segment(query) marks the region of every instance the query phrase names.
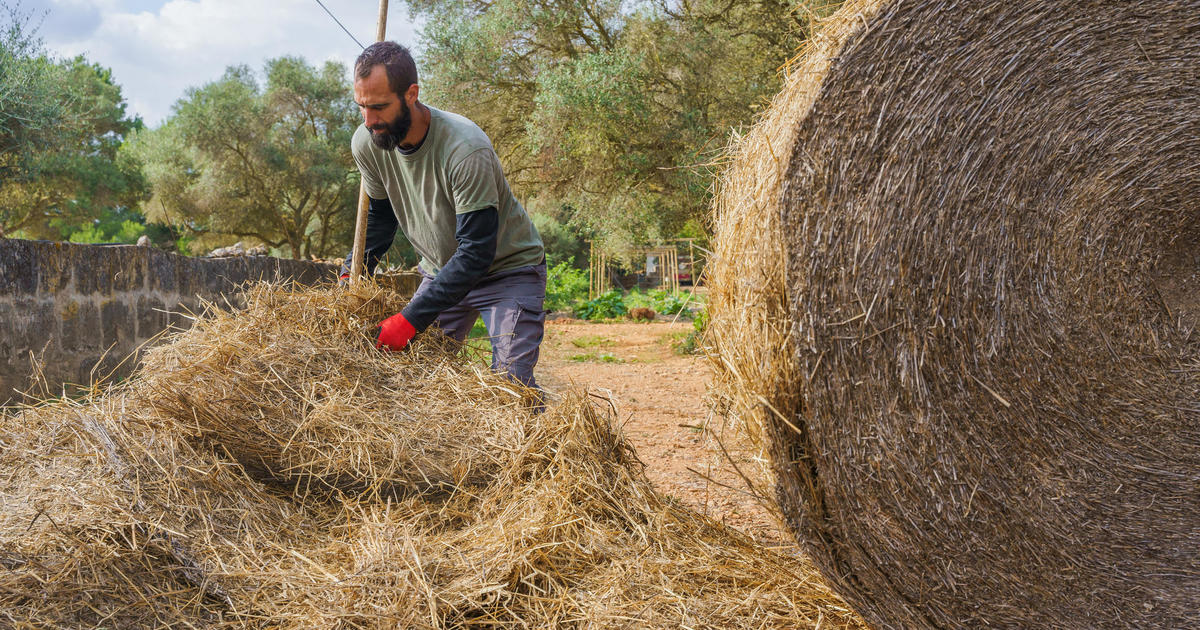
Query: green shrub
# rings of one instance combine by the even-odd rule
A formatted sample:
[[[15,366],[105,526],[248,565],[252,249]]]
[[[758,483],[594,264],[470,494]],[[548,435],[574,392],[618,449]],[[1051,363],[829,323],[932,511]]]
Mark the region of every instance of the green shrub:
[[[180,235],[175,241],[175,249],[180,255],[189,256],[198,255],[198,251],[193,253],[192,248],[196,237],[189,235]]]
[[[693,328],[695,333],[699,335],[704,333],[707,327],[709,320],[709,314],[706,308],[700,308],[695,314],[693,318]]]
[[[620,291],[612,290],[595,298],[576,305],[573,310],[574,316],[581,319],[594,320],[620,318],[627,314],[628,308]]]
[[[672,342],[672,349],[678,354],[694,354],[700,350],[703,335],[707,327],[709,316],[706,308],[701,308],[694,314],[692,322],[693,330],[689,332],[683,337]]]
[[[530,216],[544,244],[547,265],[555,266],[565,261],[573,266],[575,260],[586,261],[588,246],[584,239],[572,227],[545,213],[532,211],[532,208],[526,208],[531,210]]]
[[[672,315],[681,313],[686,310],[689,304],[688,296],[661,290],[650,291],[652,302],[651,308],[661,314],[668,314]]]
[[[125,220],[112,232],[106,231],[102,225],[87,225],[80,229],[71,233],[68,238],[69,242],[90,244],[107,243],[134,243],[145,231],[145,225],[131,220]]]
[[[699,305],[695,298],[685,293],[674,293],[660,289],[654,289],[644,294],[634,288],[623,298],[628,309],[641,307],[650,308],[660,314],[673,315],[682,313],[686,315],[688,307],[695,307]]]
[[[549,268],[547,272],[547,279],[545,309],[552,311],[557,311],[570,309],[578,302],[586,299],[590,284],[587,271],[578,269],[572,267],[573,259],[569,259]]]
[[[624,316],[632,308],[650,308],[660,314],[673,315],[678,314],[689,315],[689,307],[703,310],[703,304],[692,295],[686,294],[674,294],[668,291],[657,289],[644,293],[634,289],[624,294],[614,289],[597,298],[576,305],[573,310],[576,317],[583,319],[610,319]]]
[[[649,308],[653,308],[653,301],[650,295],[641,293],[637,288],[633,288],[623,295],[623,301],[628,309],[645,307]]]

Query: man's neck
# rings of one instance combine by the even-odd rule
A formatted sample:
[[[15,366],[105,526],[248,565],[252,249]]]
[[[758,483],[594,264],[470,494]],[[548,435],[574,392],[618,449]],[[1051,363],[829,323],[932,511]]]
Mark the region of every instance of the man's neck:
[[[397,146],[401,152],[406,154],[414,152],[421,146],[428,132],[431,122],[431,113],[428,107],[417,101],[414,107],[414,118],[412,126],[404,141]]]

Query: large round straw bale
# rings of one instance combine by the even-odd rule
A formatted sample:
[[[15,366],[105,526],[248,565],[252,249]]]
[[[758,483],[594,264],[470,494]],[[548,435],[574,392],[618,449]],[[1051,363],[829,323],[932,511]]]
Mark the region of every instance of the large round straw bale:
[[[1142,3],[1095,1],[917,2],[850,2],[823,41],[798,64],[768,117],[746,138],[759,148],[739,149],[719,191],[717,236],[726,257],[738,257],[737,243],[758,242],[739,262],[717,261],[714,336],[734,407],[760,420],[770,441],[780,503],[790,525],[837,588],[868,621],[880,627],[1199,627],[1200,617],[1200,345],[1194,289],[1200,238],[1200,1]],[[787,268],[772,276],[771,247]]]

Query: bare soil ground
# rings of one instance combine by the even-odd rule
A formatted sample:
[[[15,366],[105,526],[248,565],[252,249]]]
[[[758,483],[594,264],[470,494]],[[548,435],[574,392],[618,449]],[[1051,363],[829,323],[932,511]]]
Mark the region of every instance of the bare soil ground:
[[[755,479],[759,469],[752,449],[729,431],[722,432],[720,419],[709,412],[705,397],[711,370],[703,356],[679,354],[672,350],[672,342],[682,339],[692,328],[691,322],[655,322],[589,323],[576,320],[549,320],[536,376],[543,388],[552,393],[564,391],[573,385],[610,399],[616,408],[624,432],[647,467],[646,474],[657,489],[710,516],[739,529],[766,546],[794,547],[791,536],[745,491],[746,485],[736,468]],[[721,444],[730,456],[722,454]]]

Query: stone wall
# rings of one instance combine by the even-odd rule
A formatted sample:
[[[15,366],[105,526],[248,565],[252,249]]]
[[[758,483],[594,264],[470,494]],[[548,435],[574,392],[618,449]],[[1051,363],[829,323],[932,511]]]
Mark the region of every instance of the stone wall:
[[[100,246],[0,238],[0,405],[16,401],[31,386],[32,356],[37,356],[51,395],[73,392],[110,372],[116,379],[128,374],[136,364],[135,350],[167,328],[189,326],[188,312],[198,312],[201,301],[238,304],[238,287],[250,281],[293,281],[308,285],[335,281],[336,265],[270,257],[194,258],[170,254],[154,248],[131,246]],[[412,294],[420,278],[414,273],[393,280],[394,287],[402,293]]]

